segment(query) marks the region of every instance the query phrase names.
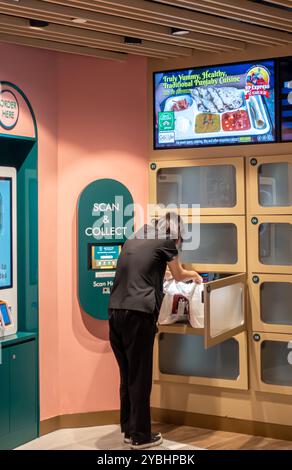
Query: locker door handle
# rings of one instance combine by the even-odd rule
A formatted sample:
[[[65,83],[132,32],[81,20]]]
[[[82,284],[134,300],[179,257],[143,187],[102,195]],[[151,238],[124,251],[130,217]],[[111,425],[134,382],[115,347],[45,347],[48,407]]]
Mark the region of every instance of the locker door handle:
[[[16,358],[16,354],[12,354],[12,360],[15,360]]]

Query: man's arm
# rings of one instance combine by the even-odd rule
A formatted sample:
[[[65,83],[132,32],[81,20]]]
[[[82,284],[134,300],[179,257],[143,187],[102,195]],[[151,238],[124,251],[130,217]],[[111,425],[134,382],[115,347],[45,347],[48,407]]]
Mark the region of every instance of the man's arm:
[[[175,257],[172,261],[168,262],[168,267],[173,277],[177,282],[193,280],[195,283],[199,284],[203,281],[202,280],[201,276],[195,271],[191,271],[184,269],[178,258],[179,257]]]

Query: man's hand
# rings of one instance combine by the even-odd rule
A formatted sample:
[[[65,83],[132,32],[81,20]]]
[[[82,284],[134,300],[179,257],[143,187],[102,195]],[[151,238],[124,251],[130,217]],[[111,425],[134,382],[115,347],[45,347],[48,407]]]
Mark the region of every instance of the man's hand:
[[[176,258],[168,263],[168,266],[171,273],[173,277],[177,282],[193,280],[196,284],[201,284],[202,280],[201,276],[195,271],[189,271],[183,268],[183,267],[178,259],[178,257],[176,257]]]
[[[194,274],[193,281],[197,284],[201,284],[203,281],[202,277],[196,272],[194,272]]]

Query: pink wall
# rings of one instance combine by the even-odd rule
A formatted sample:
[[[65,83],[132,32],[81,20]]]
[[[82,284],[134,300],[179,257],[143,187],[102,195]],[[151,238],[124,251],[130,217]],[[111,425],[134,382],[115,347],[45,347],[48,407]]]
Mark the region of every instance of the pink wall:
[[[0,45],[2,61],[1,80],[8,80],[18,85],[28,97],[36,114],[39,133],[39,233],[40,311],[40,372],[41,416],[42,420],[59,414],[118,409],[118,373],[108,340],[107,322],[93,320],[81,314],[76,295],[76,204],[80,192],[88,183],[96,179],[106,177],[117,179],[126,185],[132,193],[135,201],[145,204],[147,200],[146,59],[132,57],[125,63],[98,60],[16,46]]]
[[[41,411],[42,417],[55,415],[59,409],[60,396],[59,377],[59,336],[57,290],[57,232],[56,228],[57,216],[57,133],[57,56],[53,53],[29,48],[6,45],[0,45],[0,52],[2,60],[1,71],[1,80],[11,81],[20,87],[28,97],[34,110],[38,124],[39,140],[39,250],[40,254],[39,269],[40,288],[39,293],[40,323],[40,377]]]
[[[104,410],[118,409],[118,370],[108,340],[108,326],[106,321],[90,320],[90,317],[81,315],[76,294],[76,205],[79,194],[88,183],[96,179],[107,177],[119,180],[128,187],[136,202],[147,204],[147,125],[146,100],[146,60],[139,58],[131,58],[125,63],[95,60],[67,55],[61,55],[58,62],[59,98],[58,121],[58,225],[59,229],[58,248],[58,311],[60,334],[60,383],[61,397],[60,414]],[[64,334],[67,339],[61,340]]]

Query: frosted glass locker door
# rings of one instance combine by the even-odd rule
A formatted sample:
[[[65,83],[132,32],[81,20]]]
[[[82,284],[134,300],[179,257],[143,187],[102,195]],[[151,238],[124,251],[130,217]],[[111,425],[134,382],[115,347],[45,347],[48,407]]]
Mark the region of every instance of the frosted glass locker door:
[[[165,327],[159,327],[159,333],[156,337],[154,351],[154,381],[159,382],[169,382],[239,389],[245,390],[248,388],[247,365],[247,348],[246,333],[242,333],[221,343],[207,350],[205,349],[203,336],[194,334],[191,331],[187,334],[180,334],[178,328],[171,332]]]
[[[252,272],[264,273],[267,272],[291,274],[292,270],[292,216],[276,216],[261,215],[250,217],[248,221],[248,227],[249,265]]]
[[[249,189],[248,196],[248,207],[249,213],[260,214],[292,214],[292,156],[282,155],[283,156],[263,157],[250,158],[248,166],[248,185]]]
[[[288,333],[292,334],[292,275],[258,274],[253,274],[249,282],[250,288],[251,305],[252,311],[252,323],[254,331],[259,331],[281,333]]]
[[[212,215],[245,214],[244,185],[244,163],[242,158],[218,158],[213,159],[159,162],[152,162],[150,165],[150,204],[162,204],[165,206],[172,204],[177,206],[182,204],[190,206],[195,204],[200,206],[201,215]],[[187,207],[178,209],[182,215],[191,214],[191,211]],[[157,213],[165,213],[166,209],[161,209]]]
[[[292,395],[292,346],[291,335],[272,333],[254,333],[253,336],[252,341],[256,366],[256,389],[260,391]]]
[[[237,275],[229,276],[225,278],[210,282],[205,284],[204,289],[204,305],[205,303],[204,315],[205,329],[204,327],[205,345],[206,348],[216,345],[232,337],[246,329],[246,274],[242,273]]]
[[[181,247],[180,256],[181,262],[188,268],[203,272],[246,272],[245,245],[245,217],[241,216],[228,216],[224,217],[218,216],[204,216],[199,218],[183,218],[186,228],[185,240]]]

